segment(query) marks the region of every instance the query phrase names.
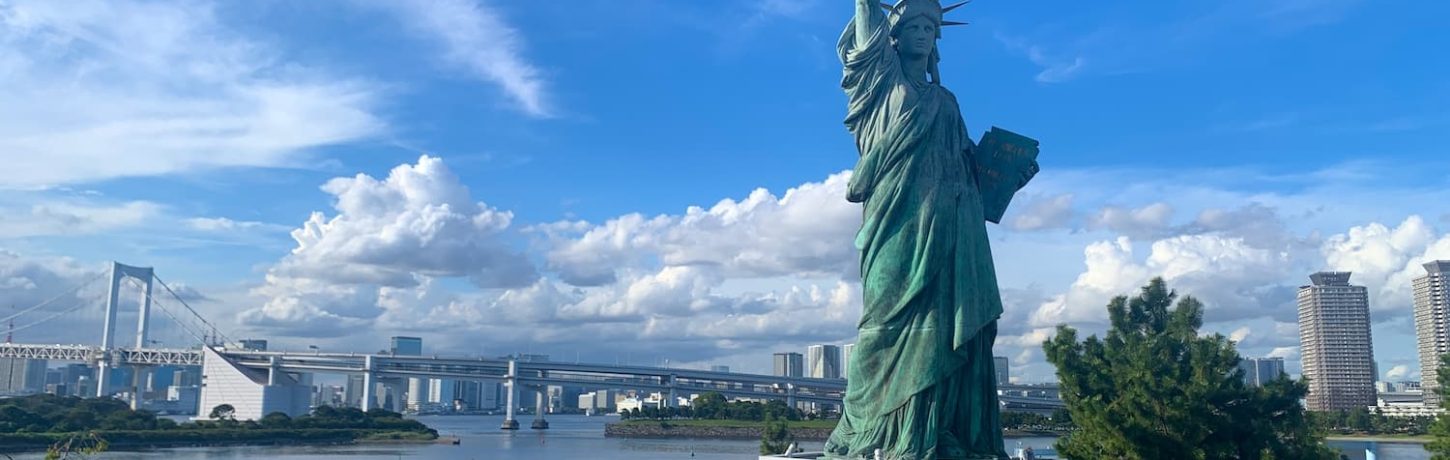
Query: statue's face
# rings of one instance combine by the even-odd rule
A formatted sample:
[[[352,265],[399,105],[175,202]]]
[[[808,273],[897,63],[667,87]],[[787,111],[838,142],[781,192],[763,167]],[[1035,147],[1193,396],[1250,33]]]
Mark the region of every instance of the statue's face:
[[[897,48],[899,53],[912,57],[923,57],[928,56],[934,47],[937,34],[937,23],[923,15],[917,15],[900,25],[897,35]]]

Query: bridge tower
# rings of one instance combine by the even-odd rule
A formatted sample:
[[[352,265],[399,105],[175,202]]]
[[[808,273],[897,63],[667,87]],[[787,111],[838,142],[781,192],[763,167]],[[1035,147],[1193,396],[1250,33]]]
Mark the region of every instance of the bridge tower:
[[[115,358],[113,354],[115,338],[114,334],[117,318],[120,284],[123,278],[132,278],[141,282],[143,289],[137,323],[136,349],[143,349],[147,343],[150,311],[153,289],[154,269],[150,267],[136,267],[113,262],[111,272],[108,297],[102,337],[102,351],[97,360],[97,397],[105,397],[109,383],[108,370]],[[139,389],[133,388],[133,410],[139,404],[140,394],[135,394]],[[138,371],[135,376],[138,382],[142,377]]]

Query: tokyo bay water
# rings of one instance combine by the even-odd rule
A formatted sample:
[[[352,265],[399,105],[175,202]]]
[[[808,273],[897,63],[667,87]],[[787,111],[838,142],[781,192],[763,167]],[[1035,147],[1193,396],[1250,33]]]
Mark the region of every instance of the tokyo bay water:
[[[548,417],[552,429],[507,431],[498,429],[504,418],[500,416],[419,416],[418,420],[436,429],[445,437],[459,437],[460,445],[438,444],[400,444],[245,446],[197,447],[107,452],[94,458],[113,460],[205,460],[265,458],[270,460],[413,459],[470,460],[495,459],[566,459],[617,460],[656,459],[738,460],[757,458],[759,442],[754,440],[605,438],[604,423],[619,421],[618,417],[608,416],[557,415]],[[1418,443],[1379,443],[1378,460],[1428,460],[1429,456]],[[1053,437],[1024,437],[1006,439],[1009,453],[1020,444],[1039,449],[1052,446]],[[1332,446],[1344,449],[1351,459],[1363,459],[1364,442],[1330,442]],[[18,460],[40,459],[44,456],[38,452],[12,456]],[[821,442],[803,442],[807,450],[821,449]],[[519,421],[526,427],[532,418],[524,415]]]

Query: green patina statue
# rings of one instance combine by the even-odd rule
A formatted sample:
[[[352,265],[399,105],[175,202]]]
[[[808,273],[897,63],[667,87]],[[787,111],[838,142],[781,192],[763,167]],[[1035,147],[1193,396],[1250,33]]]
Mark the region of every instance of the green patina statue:
[[[861,153],[849,185],[848,200],[864,203],[864,222],[855,242],[861,250],[864,309],[849,370],[843,417],[825,446],[830,458],[905,459],[1007,459],[1002,440],[992,350],[1002,306],[985,222],[1000,220],[1007,199],[1037,173],[1035,141],[994,129],[979,148],[968,136],[955,96],[940,84],[937,43],[940,26],[957,24],[943,20],[943,13],[961,5],[943,8],[937,0],[902,0],[893,6],[858,0],[855,17],[840,39],[837,49],[845,68],[842,86],[850,99],[846,123]]]

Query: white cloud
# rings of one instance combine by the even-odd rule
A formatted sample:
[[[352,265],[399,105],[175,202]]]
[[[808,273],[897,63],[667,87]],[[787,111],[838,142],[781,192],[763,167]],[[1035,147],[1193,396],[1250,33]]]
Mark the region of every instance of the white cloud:
[[[206,218],[206,217],[184,219],[184,221],[188,227],[197,230],[207,232],[229,232],[255,230],[273,231],[286,230],[286,226],[253,221],[238,221],[223,217]]]
[[[1397,365],[1385,372],[1385,378],[1395,380],[1402,380],[1409,376],[1410,368],[1406,365]]]
[[[635,214],[623,216],[592,227],[582,224],[558,225],[538,228],[550,239],[549,266],[566,281],[585,287],[615,282],[619,268],[657,262],[665,265],[718,267],[726,277],[821,276],[851,279],[856,270],[857,250],[849,244],[860,225],[860,208],[844,199],[849,173],[842,172],[828,177],[825,181],[807,183],[787,191],[780,198],[763,189],[757,189],[742,201],[724,199],[708,209],[691,207],[682,215],[668,215],[649,218]]]
[[[1024,231],[1063,228],[1069,227],[1074,216],[1073,203],[1073,195],[1069,193],[1065,193],[1047,197],[1040,197],[1027,203],[1018,205],[1022,211],[1013,215],[1012,219],[1006,223],[1011,229]]]
[[[41,308],[13,319],[13,326],[21,330],[14,333],[14,341],[22,343],[98,343],[98,333],[102,328],[99,313],[103,305],[106,285],[101,266],[87,266],[68,258],[61,257],[27,256],[0,248],[0,297],[7,303],[0,311],[0,317],[7,317],[43,304]],[[80,313],[65,313],[79,310],[87,310]]]
[[[76,235],[90,234],[140,226],[152,221],[162,214],[163,206],[145,201],[135,201],[110,205],[76,201],[47,201],[31,205],[28,211],[0,207],[0,238],[17,238],[35,236]]]
[[[393,286],[415,285],[415,277],[468,277],[481,287],[506,287],[528,285],[538,276],[523,254],[510,246],[505,234],[513,220],[512,214],[472,200],[470,192],[440,159],[422,156],[416,165],[398,165],[381,181],[366,175],[329,180],[321,189],[334,197],[336,214],[329,218],[315,211],[302,228],[291,231],[297,247],[272,270],[278,275],[323,280],[338,283],[369,283]]]
[[[22,0],[0,4],[0,89],[6,104],[0,104],[0,158],[8,166],[0,178],[0,188],[34,188],[123,177],[158,175],[235,166],[271,166],[295,164],[309,148],[352,141],[380,133],[385,124],[371,112],[376,92],[368,83],[329,75],[318,69],[278,60],[280,54],[267,44],[242,37],[221,23],[210,3],[81,1],[60,3]]]
[[[524,45],[521,33],[506,22],[495,8],[486,4],[468,0],[438,0],[426,2],[404,2],[380,1],[369,4],[386,9],[400,20],[416,35],[438,43],[442,47],[443,59],[451,67],[460,69],[473,77],[499,85],[528,114],[538,117],[546,117],[552,114],[544,80],[537,68],[522,57]]]
[[[1087,228],[1093,230],[1106,230],[1134,237],[1139,237],[1159,235],[1169,226],[1173,211],[1172,206],[1162,202],[1157,202],[1135,209],[1126,209],[1115,206],[1104,207],[1088,219]]]
[[[1300,348],[1297,346],[1286,346],[1284,347],[1275,347],[1268,355],[1268,357],[1275,357],[1282,358],[1286,360],[1298,360],[1300,353]]]
[[[1419,215],[1411,215],[1393,229],[1377,222],[1351,228],[1347,233],[1334,235],[1324,242],[1322,250],[1328,269],[1353,272],[1351,283],[1365,285],[1370,293],[1371,309],[1377,311],[1397,311],[1405,314],[1411,311],[1412,300],[1411,285],[1413,279],[1424,275],[1423,263],[1434,260],[1450,259],[1450,234],[1439,234]]]
[[[314,330],[336,333],[365,324],[382,314],[401,289],[431,283],[434,278],[466,278],[483,288],[528,286],[539,276],[529,261],[510,245],[509,229],[513,214],[473,201],[470,192],[439,159],[423,155],[416,164],[397,166],[383,181],[361,174],[351,178],[335,178],[321,188],[335,198],[335,215],[330,218],[315,211],[302,228],[291,231],[297,247],[269,270],[265,284],[252,292],[264,305],[241,313],[243,323],[259,327],[293,331]]]

